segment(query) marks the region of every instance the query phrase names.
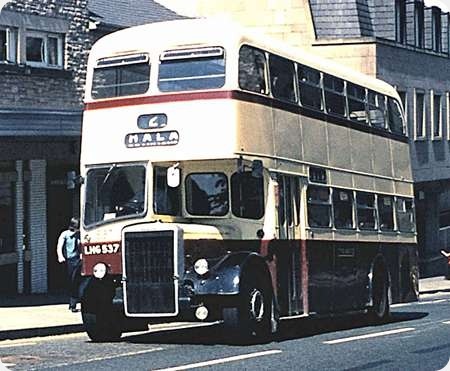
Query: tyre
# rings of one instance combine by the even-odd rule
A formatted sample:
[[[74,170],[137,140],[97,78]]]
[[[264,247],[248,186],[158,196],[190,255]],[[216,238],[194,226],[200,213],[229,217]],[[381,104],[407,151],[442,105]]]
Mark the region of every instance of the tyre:
[[[223,313],[223,318],[226,331],[232,331],[234,340],[239,335],[239,340],[248,341],[254,340],[263,341],[269,340],[272,333],[272,319],[273,315],[272,292],[270,285],[263,279],[255,275],[248,275],[243,277],[238,298],[237,306],[232,308],[224,308]]]
[[[122,331],[120,327],[120,323],[114,314],[113,310],[109,310],[102,312],[95,313],[84,311],[82,307],[82,318],[84,327],[90,339],[95,342],[114,342],[119,340],[122,334]]]
[[[390,313],[389,292],[389,284],[388,275],[385,269],[379,269],[375,271],[372,286],[372,305],[369,310],[369,314],[370,318],[373,322],[379,323],[384,322],[388,319]]]

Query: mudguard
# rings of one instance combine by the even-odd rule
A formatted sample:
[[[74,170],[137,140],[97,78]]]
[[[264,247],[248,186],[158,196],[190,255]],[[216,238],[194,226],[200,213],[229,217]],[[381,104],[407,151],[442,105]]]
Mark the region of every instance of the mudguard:
[[[202,276],[197,275],[195,272],[191,272],[188,279],[192,281],[195,295],[234,295],[238,294],[242,275],[250,269],[255,269],[261,272],[265,275],[269,274],[265,259],[260,255],[253,252],[240,252],[227,255],[212,267],[208,273]]]

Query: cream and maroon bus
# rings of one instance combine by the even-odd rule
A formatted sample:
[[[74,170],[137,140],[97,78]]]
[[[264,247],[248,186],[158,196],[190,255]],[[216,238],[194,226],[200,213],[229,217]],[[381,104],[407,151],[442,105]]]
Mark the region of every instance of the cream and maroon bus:
[[[388,317],[390,304],[418,300],[418,265],[412,178],[404,118],[399,96],[390,85],[270,39],[251,34],[231,23],[198,19],[156,23],[122,30],[99,39],[89,56],[81,155],[81,234],[85,283],[82,299],[82,315],[87,334],[95,341],[118,339],[124,331],[158,321],[218,321],[241,337],[265,337],[275,332],[282,318],[330,315],[352,312],[367,312],[376,321]]]

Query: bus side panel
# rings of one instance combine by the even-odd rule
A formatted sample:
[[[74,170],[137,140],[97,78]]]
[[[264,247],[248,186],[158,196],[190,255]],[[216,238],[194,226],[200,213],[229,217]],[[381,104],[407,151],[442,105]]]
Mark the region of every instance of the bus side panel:
[[[375,259],[382,259],[387,267],[389,274],[392,303],[404,302],[417,300],[417,274],[418,270],[416,248],[415,244],[393,244],[374,242],[352,242],[313,240],[307,240],[307,252],[309,268],[309,312],[318,314],[335,313],[365,309],[370,303],[371,295],[370,274],[373,268]]]

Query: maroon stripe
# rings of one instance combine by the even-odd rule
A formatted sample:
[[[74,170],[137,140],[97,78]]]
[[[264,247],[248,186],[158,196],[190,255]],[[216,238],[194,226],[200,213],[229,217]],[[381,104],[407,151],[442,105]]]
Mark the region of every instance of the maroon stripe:
[[[127,98],[113,99],[105,101],[90,102],[85,105],[85,110],[91,110],[122,107],[127,106],[173,102],[196,100],[219,99],[230,99],[234,97],[233,91],[212,91],[208,92],[182,93],[140,97]]]

